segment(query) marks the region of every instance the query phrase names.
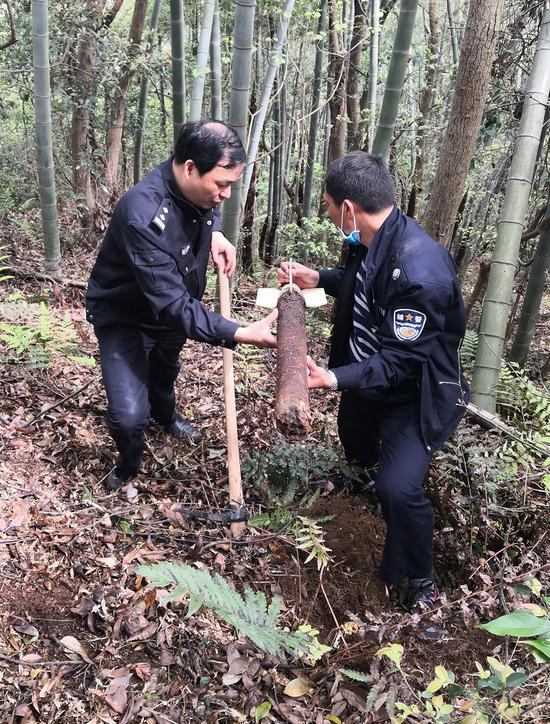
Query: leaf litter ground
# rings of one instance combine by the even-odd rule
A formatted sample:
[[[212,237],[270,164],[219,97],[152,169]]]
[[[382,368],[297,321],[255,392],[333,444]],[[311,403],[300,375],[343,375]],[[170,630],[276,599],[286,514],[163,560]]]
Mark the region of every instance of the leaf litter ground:
[[[333,561],[322,575],[281,535],[249,528],[241,541],[233,542],[222,525],[188,520],[175,509],[181,506],[220,511],[228,506],[221,350],[189,342],[184,349],[178,386],[179,410],[202,429],[205,441],[196,448],[167,439],[151,424],[142,473],[124,493],[106,493],[101,482],[112,464],[113,448],[103,422],[105,404],[98,372],[56,358],[47,372],[31,371],[2,359],[0,417],[0,720],[10,722],[208,722],[253,721],[255,708],[270,700],[272,708],[264,721],[323,722],[331,715],[347,722],[385,721],[392,701],[407,700],[408,692],[401,679],[374,655],[380,645],[401,641],[405,649],[403,664],[413,686],[424,689],[438,663],[451,668],[463,683],[488,654],[504,655],[502,642],[474,628],[476,623],[498,614],[502,598],[517,598],[510,583],[543,563],[548,549],[531,535],[541,522],[525,532],[521,562],[503,572],[473,556],[469,531],[452,526],[437,509],[436,560],[448,600],[464,599],[429,618],[412,617],[391,603],[376,573],[385,534],[384,524],[374,504],[357,497],[338,495],[323,497],[303,513],[311,517],[335,516],[322,524]],[[282,622],[290,627],[306,620],[319,629],[321,640],[333,646],[333,653],[313,668],[286,658],[263,655],[204,608],[184,623],[185,601],[166,605],[163,592],[152,590],[132,572],[136,564],[178,559],[222,574],[241,591],[245,584],[283,598]],[[253,351],[236,357],[237,401],[241,454],[270,447],[277,440],[272,409],[274,353]],[[86,353],[95,355],[95,339],[84,319],[81,291],[18,279],[3,287],[50,299],[56,308],[69,312]],[[338,396],[313,394],[313,443],[337,445],[334,418]],[[253,288],[242,285],[236,313],[241,318],[252,318]],[[338,672],[343,666],[367,672],[371,684],[356,684]],[[264,509],[258,489],[247,487],[245,494],[251,513]],[[305,681],[305,694],[293,696],[283,693],[289,682]],[[313,357],[322,359],[326,346],[313,341]],[[49,412],[48,408],[89,383],[88,387]],[[443,631],[443,638],[431,639],[430,627]],[[430,489],[440,478],[432,471]]]

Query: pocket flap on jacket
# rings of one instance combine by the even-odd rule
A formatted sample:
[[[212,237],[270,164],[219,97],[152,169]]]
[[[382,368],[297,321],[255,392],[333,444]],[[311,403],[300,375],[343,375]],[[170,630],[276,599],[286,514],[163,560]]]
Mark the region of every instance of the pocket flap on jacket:
[[[137,250],[133,252],[133,261],[136,266],[158,266],[173,263],[173,258],[169,255],[158,250]]]

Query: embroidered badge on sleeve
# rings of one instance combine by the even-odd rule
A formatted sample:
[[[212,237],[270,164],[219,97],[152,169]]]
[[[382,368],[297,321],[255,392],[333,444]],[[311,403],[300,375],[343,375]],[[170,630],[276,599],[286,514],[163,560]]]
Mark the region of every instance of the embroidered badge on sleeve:
[[[419,337],[423,330],[426,320],[426,314],[412,309],[399,309],[394,311],[394,333],[399,340],[406,341],[414,341]]]

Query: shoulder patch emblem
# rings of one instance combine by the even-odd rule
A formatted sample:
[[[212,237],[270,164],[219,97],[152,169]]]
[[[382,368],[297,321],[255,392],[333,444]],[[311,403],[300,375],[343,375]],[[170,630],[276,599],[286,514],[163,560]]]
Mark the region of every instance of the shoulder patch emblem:
[[[393,319],[394,327],[394,333],[399,340],[406,341],[414,341],[420,336],[424,328],[426,320],[426,314],[412,309],[399,309],[394,311]]]

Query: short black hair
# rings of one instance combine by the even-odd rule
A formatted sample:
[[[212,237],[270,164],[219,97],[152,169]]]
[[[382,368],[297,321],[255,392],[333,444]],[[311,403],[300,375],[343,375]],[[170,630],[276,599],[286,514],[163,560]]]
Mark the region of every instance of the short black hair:
[[[325,180],[325,191],[333,200],[337,206],[341,205],[345,199],[351,200],[367,213],[376,213],[396,204],[395,188],[392,179],[381,155],[376,155],[361,151],[353,151],[333,161],[328,167]]]
[[[193,160],[201,176],[210,171],[223,159],[223,167],[232,168],[246,163],[246,153],[239,137],[235,130],[230,126],[221,121],[208,119],[185,123],[181,128],[175,144],[174,157],[176,164],[182,164],[189,160]]]

